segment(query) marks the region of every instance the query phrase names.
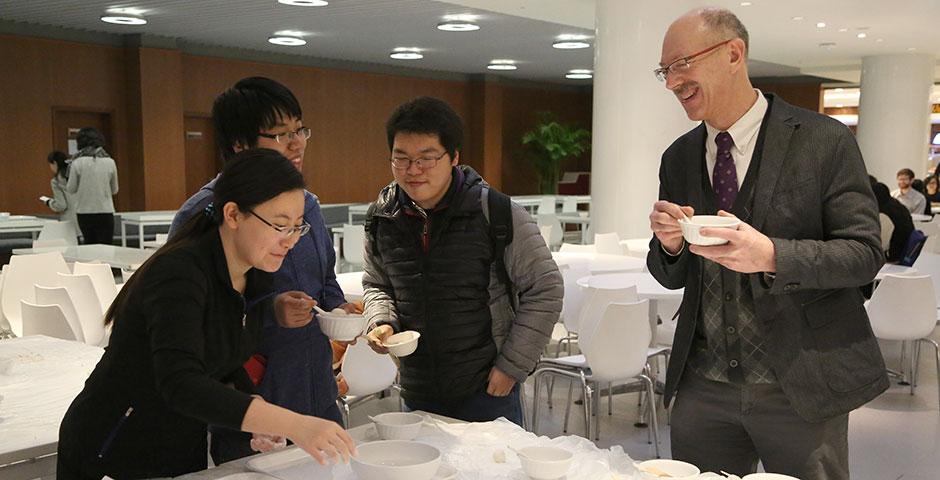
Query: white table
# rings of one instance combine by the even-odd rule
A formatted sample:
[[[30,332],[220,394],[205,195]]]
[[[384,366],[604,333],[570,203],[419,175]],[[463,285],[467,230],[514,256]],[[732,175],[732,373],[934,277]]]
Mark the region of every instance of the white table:
[[[362,300],[364,295],[364,288],[362,284],[363,271],[341,273],[336,275],[337,282],[343,291],[346,301],[351,302]]]
[[[510,197],[513,202],[521,206],[532,213],[536,211],[541,204],[542,200],[548,198],[553,198],[556,205],[556,212],[558,205],[563,205],[565,199],[573,199],[578,206],[584,204],[590,206],[591,202],[591,195],[515,195]]]
[[[143,212],[119,212],[121,224],[121,231],[122,247],[127,247],[126,228],[136,226],[138,229],[138,239],[139,249],[144,249],[144,228],[150,226],[165,226],[169,228],[177,211],[145,211]]]
[[[59,426],[66,410],[103,354],[103,348],[39,335],[0,341],[0,359],[12,359],[14,363],[10,374],[0,374],[0,433],[0,478],[7,480],[29,479],[52,474],[55,470],[57,443]]]
[[[910,267],[894,264],[886,264],[876,273],[875,280],[878,281],[883,280],[884,276],[889,274],[902,276],[909,275],[913,275],[917,273],[917,270],[912,267]]]
[[[37,238],[39,233],[48,220],[26,215],[13,215],[0,220],[0,234],[23,233],[30,233],[33,240]]]
[[[561,261],[583,259],[587,261],[589,265],[589,270],[592,275],[610,273],[642,272],[645,267],[645,260],[639,258],[622,255],[601,254],[582,252],[553,252],[552,255],[556,262]]]
[[[629,255],[640,257],[645,259],[649,251],[650,238],[636,238],[632,239],[619,240],[619,244],[626,249]]]
[[[355,204],[348,207],[348,224],[354,224],[354,216],[360,216],[365,217],[369,208],[371,204],[367,203],[363,204]]]
[[[581,234],[581,243],[585,245],[591,243],[591,239],[588,238],[588,228],[591,221],[590,216],[583,216],[577,213],[569,213],[565,214],[558,214],[556,217],[561,225],[563,232],[567,224],[578,224]]]
[[[641,299],[649,299],[649,316],[653,342],[655,340],[657,328],[658,300],[681,300],[684,293],[684,289],[671,290],[664,287],[648,272],[640,273],[625,273],[594,275],[578,279],[576,283],[582,287],[590,286],[596,288],[608,289],[623,288],[635,285],[637,289],[637,296]]]
[[[932,215],[920,214],[916,213],[912,213],[911,216],[913,221],[920,222],[929,222],[933,219]]]
[[[98,261],[108,264],[115,268],[120,268],[126,270],[135,270],[153,254],[155,250],[147,250],[99,244],[88,244],[65,247],[48,247],[13,249],[13,254],[22,255],[56,251],[61,252],[64,259],[68,262],[83,262],[88,263]]]

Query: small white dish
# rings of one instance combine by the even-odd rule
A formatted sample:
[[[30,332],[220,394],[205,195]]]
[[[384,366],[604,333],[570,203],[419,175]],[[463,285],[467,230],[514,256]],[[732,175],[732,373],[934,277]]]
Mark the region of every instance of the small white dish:
[[[389,336],[385,341],[384,344],[388,349],[390,354],[399,357],[404,357],[414,353],[417,347],[420,336],[420,333],[416,331],[405,331],[400,333]]]
[[[529,477],[536,480],[552,480],[562,478],[567,475],[573,457],[573,453],[567,450],[556,447],[547,447],[531,446],[518,449],[518,457],[524,473]]]
[[[351,341],[358,337],[362,332],[365,326],[366,318],[362,315],[348,315],[344,312],[343,314],[327,313],[320,313],[316,314],[321,331],[331,339],[339,341]]]
[[[722,245],[728,242],[724,239],[704,236],[700,234],[700,228],[724,228],[737,229],[741,222],[737,217],[725,217],[714,215],[695,215],[688,220],[684,219],[678,220],[684,238],[688,243],[696,245],[705,246]]]
[[[439,449],[433,446],[417,442],[398,440],[384,440],[365,443],[357,446],[358,456],[352,457],[350,462],[353,472],[362,480],[432,480],[438,472],[441,462],[441,453]]]
[[[424,416],[415,413],[397,412],[389,412],[370,417],[374,424],[379,437],[384,440],[412,440],[418,435],[425,420]]]
[[[699,468],[692,464],[681,461],[669,459],[653,459],[641,462],[635,462],[634,465],[641,473],[641,478],[645,480],[658,480],[662,478],[673,478],[679,480],[692,480],[698,477],[701,473]],[[663,473],[668,475],[668,477],[662,477]]]
[[[786,475],[774,473],[752,473],[742,478],[742,480],[800,480],[798,478]]]

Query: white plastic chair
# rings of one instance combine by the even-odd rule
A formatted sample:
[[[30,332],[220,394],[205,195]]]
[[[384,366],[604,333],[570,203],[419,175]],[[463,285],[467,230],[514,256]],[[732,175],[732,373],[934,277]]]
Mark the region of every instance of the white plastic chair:
[[[624,250],[620,243],[619,235],[615,232],[609,233],[601,233],[595,234],[594,241],[595,249],[598,254],[624,255]]]
[[[39,239],[32,241],[32,249],[42,248],[61,247],[64,249],[69,246],[67,239],[57,238],[52,239],[47,239],[43,240]]]
[[[548,196],[541,198],[540,203],[537,210],[537,215],[555,214],[557,213],[556,208],[556,200],[554,196]]]
[[[567,343],[569,356],[571,352],[571,342],[576,341],[578,333],[578,324],[585,294],[584,290],[576,284],[577,280],[590,275],[588,259],[566,259],[558,262],[560,267],[565,266],[561,271],[563,279],[564,290],[563,303],[560,318],[568,334],[566,338],[558,342],[555,357],[559,356],[562,343]]]
[[[43,226],[37,238],[38,241],[64,240],[67,245],[78,245],[76,226],[71,221],[47,221]]]
[[[55,305],[59,307],[73,333],[74,339],[80,342],[85,342],[83,329],[80,322],[72,299],[68,291],[65,287],[49,287],[38,285],[34,286],[36,299],[35,304],[42,306]],[[28,329],[26,327],[29,320],[24,316],[24,331]]]
[[[584,393],[584,414],[587,433],[585,437],[599,439],[599,417],[592,415],[599,407],[599,398],[593,395],[600,385],[625,382],[643,381],[648,404],[655,405],[653,383],[647,364],[647,350],[651,337],[648,316],[648,300],[633,302],[618,302],[609,304],[593,325],[584,325],[582,336],[582,358],[574,360],[569,368],[553,366],[541,361],[535,372],[535,400],[533,408],[533,432],[537,434],[539,385],[543,375],[552,375],[565,377],[581,382]],[[657,459],[660,456],[656,408],[650,408],[653,441]],[[594,416],[594,428],[590,426]]]
[[[389,355],[375,353],[364,339],[360,339],[356,344],[350,345],[347,349],[342,363],[341,372],[349,388],[347,394],[339,400],[344,423],[348,425],[349,406],[360,403],[363,399],[390,388],[395,384],[398,372],[396,365]]]
[[[7,321],[3,313],[2,302],[0,302],[0,340],[12,334],[11,326]],[[3,265],[0,269],[0,298],[2,298],[3,286],[3,281],[8,265]]]
[[[564,197],[562,202],[562,213],[571,213],[582,214],[578,210],[578,204],[575,198]]]
[[[560,247],[563,241],[563,231],[556,214],[552,213],[550,214],[541,214],[537,215],[537,222],[540,229],[544,226],[550,228],[547,242],[551,250],[556,250]]]
[[[935,348],[938,381],[940,379],[940,344],[929,338],[936,326],[937,320],[936,300],[931,275],[906,276],[886,275],[874,291],[871,299],[866,305],[872,329],[876,337],[885,340],[912,341],[916,344],[927,343]],[[919,349],[915,347],[912,357],[912,377],[910,383],[910,392],[913,396],[916,385],[916,368]],[[940,394],[940,382],[938,382],[938,394]]]
[[[879,213],[879,217],[881,228],[881,245],[883,251],[888,251],[890,244],[890,239],[894,229],[894,224],[887,215],[883,213]]]
[[[56,285],[61,286],[67,289],[72,300],[85,338],[85,343],[92,345],[101,345],[105,337],[104,315],[90,276],[59,273]]]
[[[922,250],[912,266],[915,274],[923,274],[930,275],[935,279],[940,279],[940,255],[930,252]],[[934,293],[938,303],[937,307],[940,308],[940,281],[933,282]]]
[[[365,225],[351,225],[347,224],[343,226],[343,246],[342,250],[344,266],[348,265],[361,269],[365,263],[364,257],[365,243]]]
[[[562,243],[558,251],[561,253],[592,253],[590,254],[598,253],[594,244],[581,245],[577,244],[566,243]]]
[[[38,305],[21,299],[21,309],[23,317],[23,336],[38,335],[43,335],[66,340],[76,341],[77,339],[75,332],[69,324],[63,311],[59,305]]]
[[[626,250],[626,255],[644,259],[647,257],[649,250],[650,237],[645,237],[641,238],[636,238],[621,240],[621,246]]]
[[[23,336],[23,326],[20,300],[25,300],[31,303],[35,303],[35,296],[34,285],[58,285],[57,274],[70,272],[60,252],[49,252],[40,254],[24,255],[12,255],[4,276],[4,287],[0,296],[4,316],[9,324],[12,332],[18,336]]]
[[[73,266],[73,273],[77,275],[87,275],[91,278],[94,289],[99,301],[102,312],[106,312],[110,306],[117,294],[117,289],[110,264],[100,263],[88,263],[76,262]]]

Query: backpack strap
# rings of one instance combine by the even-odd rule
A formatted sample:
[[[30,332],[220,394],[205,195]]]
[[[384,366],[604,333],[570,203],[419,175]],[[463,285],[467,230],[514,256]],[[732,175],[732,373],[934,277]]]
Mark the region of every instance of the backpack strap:
[[[364,223],[365,234],[369,239],[372,250],[371,254],[374,256],[378,256],[375,229],[376,225],[373,221],[373,216],[377,207],[377,202],[372,202],[368,207]]]
[[[505,248],[513,241],[512,208],[510,197],[501,192],[484,186],[481,193],[484,214],[489,224],[490,235],[493,241],[494,261],[498,278],[512,292],[512,284],[505,266],[504,259]]]

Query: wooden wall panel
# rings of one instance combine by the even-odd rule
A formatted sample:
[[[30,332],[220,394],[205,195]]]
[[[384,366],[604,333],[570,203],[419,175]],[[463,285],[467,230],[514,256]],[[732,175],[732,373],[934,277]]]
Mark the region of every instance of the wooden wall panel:
[[[187,199],[182,96],[182,65],[179,50],[139,48],[140,63],[139,78],[141,89],[142,147],[144,162],[145,206],[146,210],[172,210],[177,208]]]
[[[812,111],[823,112],[823,91],[821,83],[785,83],[763,82],[759,79],[753,79],[753,86],[765,93],[774,93],[789,103]]]

